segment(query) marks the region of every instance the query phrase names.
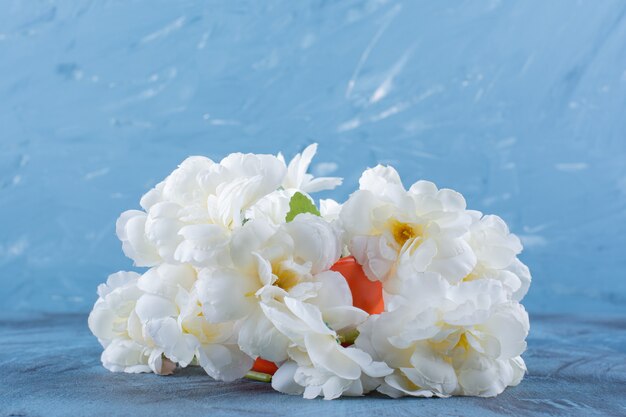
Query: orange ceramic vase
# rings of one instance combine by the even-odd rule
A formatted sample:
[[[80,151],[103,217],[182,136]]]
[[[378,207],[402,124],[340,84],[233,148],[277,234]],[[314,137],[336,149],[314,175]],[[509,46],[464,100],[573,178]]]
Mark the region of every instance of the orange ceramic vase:
[[[331,270],[341,273],[346,280],[350,288],[353,299],[353,305],[371,314],[378,314],[382,312],[384,308],[381,283],[377,281],[373,282],[368,279],[363,271],[362,267],[357,262],[354,257],[350,256],[338,260],[331,268]],[[259,358],[255,362],[252,370],[258,372],[274,375],[278,367],[272,362]]]

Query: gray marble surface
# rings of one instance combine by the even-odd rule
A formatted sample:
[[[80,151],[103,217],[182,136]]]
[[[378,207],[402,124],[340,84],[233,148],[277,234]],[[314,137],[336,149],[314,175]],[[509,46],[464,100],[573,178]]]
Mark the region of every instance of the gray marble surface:
[[[103,369],[99,363],[100,347],[87,328],[85,315],[51,315],[25,319],[6,319],[0,322],[0,368],[2,372],[0,395],[0,416],[111,416],[134,415],[167,416],[219,416],[223,415],[298,416],[342,415],[347,416],[481,416],[507,415],[524,416],[626,416],[626,319],[620,316],[580,317],[561,315],[532,316],[528,350],[524,356],[530,373],[518,387],[510,388],[496,398],[405,399],[395,400],[376,395],[360,398],[348,398],[332,401],[302,399],[273,392],[268,384],[248,381],[225,383],[213,381],[198,368],[181,370],[172,376],[114,374]]]

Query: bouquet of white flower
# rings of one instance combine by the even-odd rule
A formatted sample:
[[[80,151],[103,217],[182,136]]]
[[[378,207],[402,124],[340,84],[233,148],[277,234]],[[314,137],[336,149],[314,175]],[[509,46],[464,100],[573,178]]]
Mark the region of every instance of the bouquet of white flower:
[[[529,328],[528,315],[520,303],[531,281],[529,270],[517,257],[523,247],[499,217],[468,210],[461,194],[420,180],[406,190],[393,167],[377,166],[362,173],[359,189],[343,204],[323,199],[317,208],[310,193],[335,187],[343,181],[338,178],[315,178],[307,172],[317,145],[310,145],[287,165],[282,155],[231,154],[218,163],[203,157],[190,157],[141,199],[142,210],[125,211],[115,225],[125,254],[139,267],[150,267],[145,273],[117,272],[98,288],[99,297],[89,317],[89,327],[104,348],[101,359],[105,368],[115,372],[170,374],[180,367],[200,365],[212,378],[229,381],[244,377],[269,382],[278,392],[331,399],[344,395],[357,396],[376,390],[392,397],[406,396],[443,397],[454,395],[494,396],[520,382],[526,370],[522,357]]]

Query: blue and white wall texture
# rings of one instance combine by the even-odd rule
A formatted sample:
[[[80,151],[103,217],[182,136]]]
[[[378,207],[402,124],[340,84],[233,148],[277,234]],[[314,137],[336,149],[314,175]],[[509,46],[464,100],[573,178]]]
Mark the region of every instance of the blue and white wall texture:
[[[343,200],[355,185],[362,169],[380,163],[394,164],[408,184],[420,178],[463,192],[472,208],[501,215],[526,244],[522,258],[531,268],[535,280],[525,303],[532,313],[626,313],[626,4],[622,1],[355,1],[331,2],[321,1],[2,0],[0,18],[0,309],[7,314],[88,311],[95,298],[95,287],[111,272],[132,267],[114,234],[114,223],[121,210],[138,207],[139,197],[191,153],[218,159],[231,151],[283,152],[289,157],[313,141],[321,143],[314,172],[344,176],[345,185],[326,195]]]

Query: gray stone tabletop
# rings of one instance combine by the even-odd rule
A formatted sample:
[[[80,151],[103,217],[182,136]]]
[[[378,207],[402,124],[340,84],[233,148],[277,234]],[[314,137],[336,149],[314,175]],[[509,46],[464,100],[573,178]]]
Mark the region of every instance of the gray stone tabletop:
[[[129,374],[111,373],[101,367],[99,360],[101,349],[97,341],[88,331],[85,315],[51,315],[27,320],[7,320],[0,322],[0,368],[2,372],[0,395],[0,416],[167,416],[341,416],[469,416],[484,417],[500,415],[517,416],[626,416],[626,319],[618,316],[579,318],[571,315],[541,315],[532,317],[528,351],[524,356],[530,372],[519,386],[508,389],[496,398],[480,398],[460,397],[445,399],[406,398],[394,400],[378,395],[329,401],[304,399],[275,392],[267,384],[245,380],[231,383],[215,382],[199,368],[188,368],[166,377],[149,374]]]

